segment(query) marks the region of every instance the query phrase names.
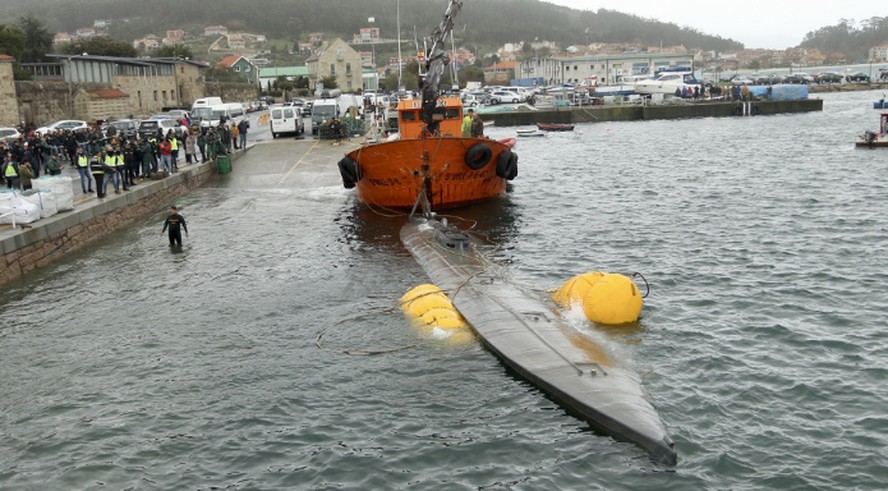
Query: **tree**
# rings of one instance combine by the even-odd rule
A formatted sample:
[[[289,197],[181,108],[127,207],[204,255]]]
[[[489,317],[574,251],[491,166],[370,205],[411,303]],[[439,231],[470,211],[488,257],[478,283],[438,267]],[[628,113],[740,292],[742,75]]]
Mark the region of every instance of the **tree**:
[[[484,82],[484,73],[483,69],[475,66],[468,65],[463,68],[461,72],[461,79],[465,81],[477,81]]]
[[[296,87],[295,83],[283,76],[278,76],[275,81],[275,85],[277,89],[287,91],[293,91]]]
[[[136,49],[131,44],[121,41],[116,41],[104,36],[99,36],[75,41],[61,45],[60,50],[62,54],[70,54],[74,55],[79,54],[86,53],[90,55],[123,57],[129,57],[134,58],[138,56]]]
[[[338,89],[338,83],[334,75],[329,75],[322,77],[319,81],[325,89]]]
[[[5,25],[0,25],[0,53],[6,54],[13,57],[20,62],[25,51],[25,35],[19,28]]]
[[[151,56],[161,58],[172,58],[193,59],[194,56],[190,48],[181,44],[171,45],[163,46],[155,50],[151,54]]]
[[[25,35],[19,28],[12,26],[0,25],[0,53],[12,56],[15,60],[13,67],[13,78],[16,80],[26,80],[31,78],[31,73],[27,70],[23,69],[21,65],[26,49],[26,44]]]
[[[230,68],[210,68],[206,73],[206,81],[225,82],[242,82],[244,81],[240,74]]]
[[[415,90],[419,89],[419,65],[417,61],[409,61],[404,67],[402,73],[402,83],[406,89]]]
[[[32,15],[29,15],[18,18],[20,28],[24,35],[25,43],[24,51],[20,61],[26,63],[43,61],[46,54],[51,52],[54,36],[46,29],[41,21]]]

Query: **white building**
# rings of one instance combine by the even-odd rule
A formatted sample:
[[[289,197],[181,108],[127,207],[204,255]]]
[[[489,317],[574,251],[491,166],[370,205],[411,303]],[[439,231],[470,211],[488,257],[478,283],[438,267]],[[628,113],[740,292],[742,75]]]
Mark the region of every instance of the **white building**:
[[[869,60],[873,62],[879,62],[888,61],[888,45],[881,45],[873,47],[869,51]]]
[[[632,54],[594,55],[571,57],[555,57],[530,59],[521,63],[516,78],[543,78],[546,84],[578,83],[595,78],[599,84],[608,84],[619,83],[628,77],[642,75],[653,75],[663,68],[686,65],[689,69],[693,68],[693,55],[688,54],[630,53]]]

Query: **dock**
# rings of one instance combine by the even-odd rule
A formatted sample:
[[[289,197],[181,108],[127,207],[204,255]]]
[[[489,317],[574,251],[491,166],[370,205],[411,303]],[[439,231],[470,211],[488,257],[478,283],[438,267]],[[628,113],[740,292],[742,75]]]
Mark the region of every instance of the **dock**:
[[[746,101],[691,102],[680,104],[642,105],[636,104],[574,107],[524,111],[507,111],[481,114],[485,121],[494,121],[496,126],[511,126],[534,125],[538,123],[566,123],[571,124],[597,122],[662,120],[694,118],[725,117],[739,117],[791,113],[823,111],[823,99],[805,99],[801,100],[770,101],[764,100]]]

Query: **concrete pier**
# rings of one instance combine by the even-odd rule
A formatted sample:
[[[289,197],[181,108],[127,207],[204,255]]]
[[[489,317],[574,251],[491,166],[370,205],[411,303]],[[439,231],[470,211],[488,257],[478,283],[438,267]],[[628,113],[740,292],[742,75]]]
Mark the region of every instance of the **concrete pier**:
[[[765,115],[798,112],[822,111],[823,103],[822,99],[807,99],[783,101],[748,101],[702,102],[668,105],[625,105],[593,106],[535,111],[487,113],[481,115],[484,120],[493,120],[496,126],[509,126],[532,125],[539,123],[578,123],[620,121],[633,121],[712,117],[735,117],[747,115]],[[749,104],[748,109],[744,109],[744,104]]]

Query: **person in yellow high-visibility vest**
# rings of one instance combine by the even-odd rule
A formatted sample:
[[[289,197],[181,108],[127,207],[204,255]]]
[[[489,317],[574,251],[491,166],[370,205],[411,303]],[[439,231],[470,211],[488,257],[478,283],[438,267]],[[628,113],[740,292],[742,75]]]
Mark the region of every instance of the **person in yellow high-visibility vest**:
[[[179,149],[179,141],[175,134],[173,130],[170,130],[167,136],[170,142],[171,148],[171,172],[178,172],[177,160]]]
[[[464,117],[462,121],[461,131],[463,137],[470,137],[471,133],[473,117],[473,109],[468,109],[468,110]]]
[[[128,191],[128,184],[127,171],[124,153],[121,151],[119,147],[114,147],[115,175],[115,189],[117,189],[117,183],[121,184],[124,191]]]
[[[116,152],[112,149],[106,152],[103,159],[104,167],[109,173],[103,181],[102,190],[103,195],[107,194],[107,189],[110,181],[112,183],[115,189],[115,194],[120,194],[119,183],[119,173],[116,167]]]
[[[104,179],[106,167],[101,152],[97,152],[89,162],[89,166],[92,176],[95,181],[97,197],[100,198],[104,198],[105,194],[106,184]]]
[[[11,152],[7,152],[2,169],[2,174],[6,181],[8,189],[12,189],[19,190],[20,170],[18,164],[14,159]]]
[[[85,155],[82,147],[78,147],[76,150],[75,159],[75,164],[79,174],[83,193],[85,194],[93,192],[92,185],[92,180],[90,172],[89,161],[88,157]]]

